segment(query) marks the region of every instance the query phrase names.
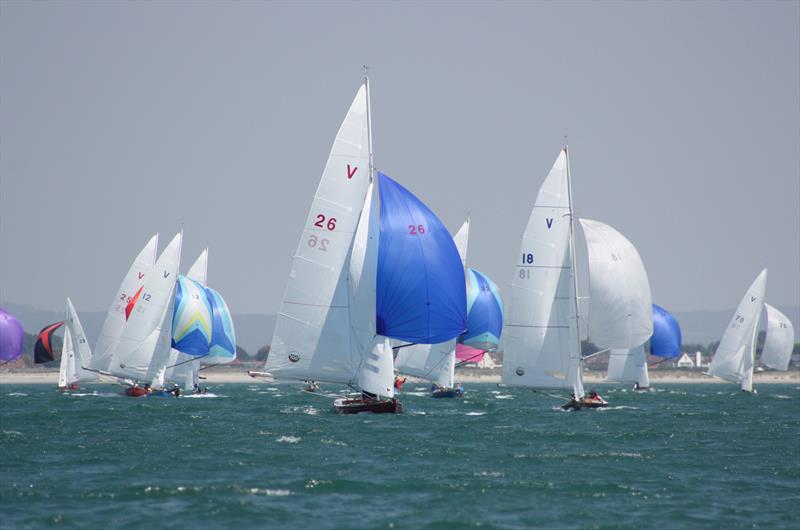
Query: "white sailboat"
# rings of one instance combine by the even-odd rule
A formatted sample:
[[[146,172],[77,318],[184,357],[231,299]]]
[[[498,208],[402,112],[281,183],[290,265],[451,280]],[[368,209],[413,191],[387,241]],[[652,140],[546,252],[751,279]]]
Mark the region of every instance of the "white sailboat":
[[[793,350],[795,341],[794,327],[788,317],[770,304],[764,303],[767,314],[767,327],[765,340],[760,360],[763,365],[774,370],[787,371]]]
[[[432,383],[437,387],[433,392],[434,397],[452,397],[464,394],[455,386],[455,360],[456,339],[452,339],[446,342],[437,344],[417,344],[396,346],[395,369],[401,375],[417,377]],[[455,244],[462,262],[462,267],[466,269],[466,262],[469,233],[470,220],[467,218],[453,238]]]
[[[109,309],[95,345],[91,359],[91,369],[99,371],[108,371],[110,366],[112,354],[125,327],[128,317],[130,305],[141,291],[146,273],[153,267],[156,260],[158,241],[158,234],[154,234],[148,242],[136,257],[123,279]]]
[[[67,302],[64,341],[60,366],[58,387],[62,389],[76,389],[79,383],[97,380],[97,374],[85,369],[91,363],[91,351],[84,330],[71,300],[67,297]]]
[[[764,302],[767,277],[767,268],[760,272],[743,297],[723,336],[711,362],[707,373],[729,382],[739,384],[742,390],[746,392],[754,392],[752,384],[755,349],[758,325]]]
[[[575,224],[573,220],[568,152],[565,147],[560,154],[540,189],[524,233],[512,283],[505,331],[506,341],[503,368],[503,382],[508,385],[572,390],[573,399],[565,408],[577,408],[603,406],[607,403],[595,393],[585,396],[582,377],[575,251]],[[633,348],[645,342],[652,332],[650,289],[645,270],[638,253],[630,242],[608,225],[594,221],[582,219],[589,255],[590,290],[589,329],[591,340],[602,348]]]
[[[174,301],[174,292],[180,259],[182,236],[180,231],[167,246],[151,269],[147,271],[144,284],[133,306],[129,311],[128,320],[112,353],[108,370],[101,373],[137,383],[128,389],[130,395],[143,395],[138,383],[156,388],[163,386],[163,378],[170,351],[172,305]]]
[[[379,395],[392,396],[391,369],[388,383],[367,378],[356,381],[362,362],[363,341],[353,338],[351,321],[365,324],[374,323],[375,286],[374,274],[365,269],[375,267],[373,255],[368,253],[369,227],[374,225],[368,222],[361,224],[360,243],[354,246],[354,238],[360,217],[369,216],[369,207],[373,200],[371,187],[372,173],[368,80],[359,89],[337,134],[310,209],[292,264],[284,295],[278,315],[264,374],[253,372],[253,376],[266,375],[279,379],[335,383],[358,386],[363,390]],[[360,301],[352,310],[355,318],[351,319],[351,299]],[[366,337],[372,330],[368,329],[355,331]],[[350,259],[351,248],[361,259]],[[382,356],[379,351],[372,361],[380,361]],[[359,347],[351,347],[354,339]]]

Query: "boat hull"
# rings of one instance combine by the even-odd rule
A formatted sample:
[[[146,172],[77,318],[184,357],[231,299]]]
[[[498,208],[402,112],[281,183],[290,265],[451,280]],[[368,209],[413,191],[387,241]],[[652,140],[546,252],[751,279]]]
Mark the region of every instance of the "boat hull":
[[[565,404],[560,407],[564,410],[573,410],[575,411],[583,409],[588,409],[603,408],[608,406],[608,402],[599,396],[596,398],[582,398],[579,400],[574,399]]]
[[[147,389],[141,387],[135,386],[130,386],[125,389],[124,395],[131,397],[144,397],[148,395]]]
[[[339,398],[334,401],[333,406],[336,412],[340,414],[356,414],[364,412],[369,412],[378,414],[385,413],[396,414],[402,412],[402,403],[395,398],[388,400],[366,400],[359,397],[357,398]]]
[[[432,390],[432,398],[448,398],[463,397],[464,392],[460,389],[456,388],[444,388],[440,389]]]

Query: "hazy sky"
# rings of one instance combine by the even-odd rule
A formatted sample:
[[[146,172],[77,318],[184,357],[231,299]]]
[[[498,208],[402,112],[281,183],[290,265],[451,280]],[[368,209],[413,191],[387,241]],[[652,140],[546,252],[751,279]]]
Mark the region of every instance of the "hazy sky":
[[[152,233],[161,232],[162,247],[182,225],[185,229],[184,272],[207,242],[211,248],[208,282],[223,294],[234,312],[276,313],[293,252],[336,131],[360,83],[362,63],[371,65],[374,148],[377,167],[413,190],[455,232],[469,211],[473,219],[468,262],[506,287],[535,194],[568,133],[576,214],[613,225],[636,245],[647,267],[655,302],[675,311],[733,308],[762,267],[770,267],[766,300],[777,305],[800,304],[800,2],[497,3],[225,3],[13,2],[0,2],[0,303],[17,302],[48,309],[61,309],[68,294],[81,310],[105,310],[130,262]]]

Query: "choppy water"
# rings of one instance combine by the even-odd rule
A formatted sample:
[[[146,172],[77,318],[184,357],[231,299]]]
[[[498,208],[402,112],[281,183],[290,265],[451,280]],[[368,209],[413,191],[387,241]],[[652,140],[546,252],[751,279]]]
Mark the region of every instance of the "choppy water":
[[[529,391],[468,384],[466,400],[431,399],[421,386],[404,396],[406,414],[341,416],[331,412],[329,399],[302,393],[288,386],[217,385],[210,397],[125,399],[114,386],[94,386],[65,396],[46,385],[0,386],[0,528],[119,528],[123,527],[190,528],[534,528],[800,528],[800,388],[795,385],[762,385],[757,396],[744,395],[727,385],[664,385],[646,394],[600,387],[613,406],[603,411],[561,412],[559,400]]]

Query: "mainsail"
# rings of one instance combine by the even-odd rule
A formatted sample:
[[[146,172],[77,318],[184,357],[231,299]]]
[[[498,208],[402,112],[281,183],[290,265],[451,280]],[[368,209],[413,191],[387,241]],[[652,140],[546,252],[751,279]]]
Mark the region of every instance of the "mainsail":
[[[777,370],[784,371],[788,370],[788,368],[794,346],[794,328],[787,316],[777,309],[766,303],[764,305],[767,311],[767,325],[766,336],[762,351],[761,359],[761,363],[770,368]]]
[[[502,381],[506,385],[570,389],[579,397],[584,394],[580,374],[580,348],[576,318],[576,297],[573,276],[573,264],[570,250],[572,234],[572,218],[567,152],[562,150],[539,191],[523,236],[507,303],[504,358]]]
[[[741,384],[743,390],[752,390],[752,370],[754,350],[754,337],[758,327],[758,323],[764,300],[767,276],[766,267],[756,278],[743,297],[722,338],[713,358],[708,370],[709,374],[730,382]]]
[[[123,279],[108,311],[93,351],[91,368],[101,371],[109,371],[113,352],[126,324],[126,308],[143,286],[145,274],[153,267],[157,254],[158,234],[154,234],[138,255]]]
[[[371,162],[368,120],[368,94],[366,82],[359,90],[338,132],[312,203],[298,246],[292,261],[291,270],[278,315],[265,370],[277,378],[324,381],[349,384],[358,365],[351,356],[347,261],[369,183]]]

